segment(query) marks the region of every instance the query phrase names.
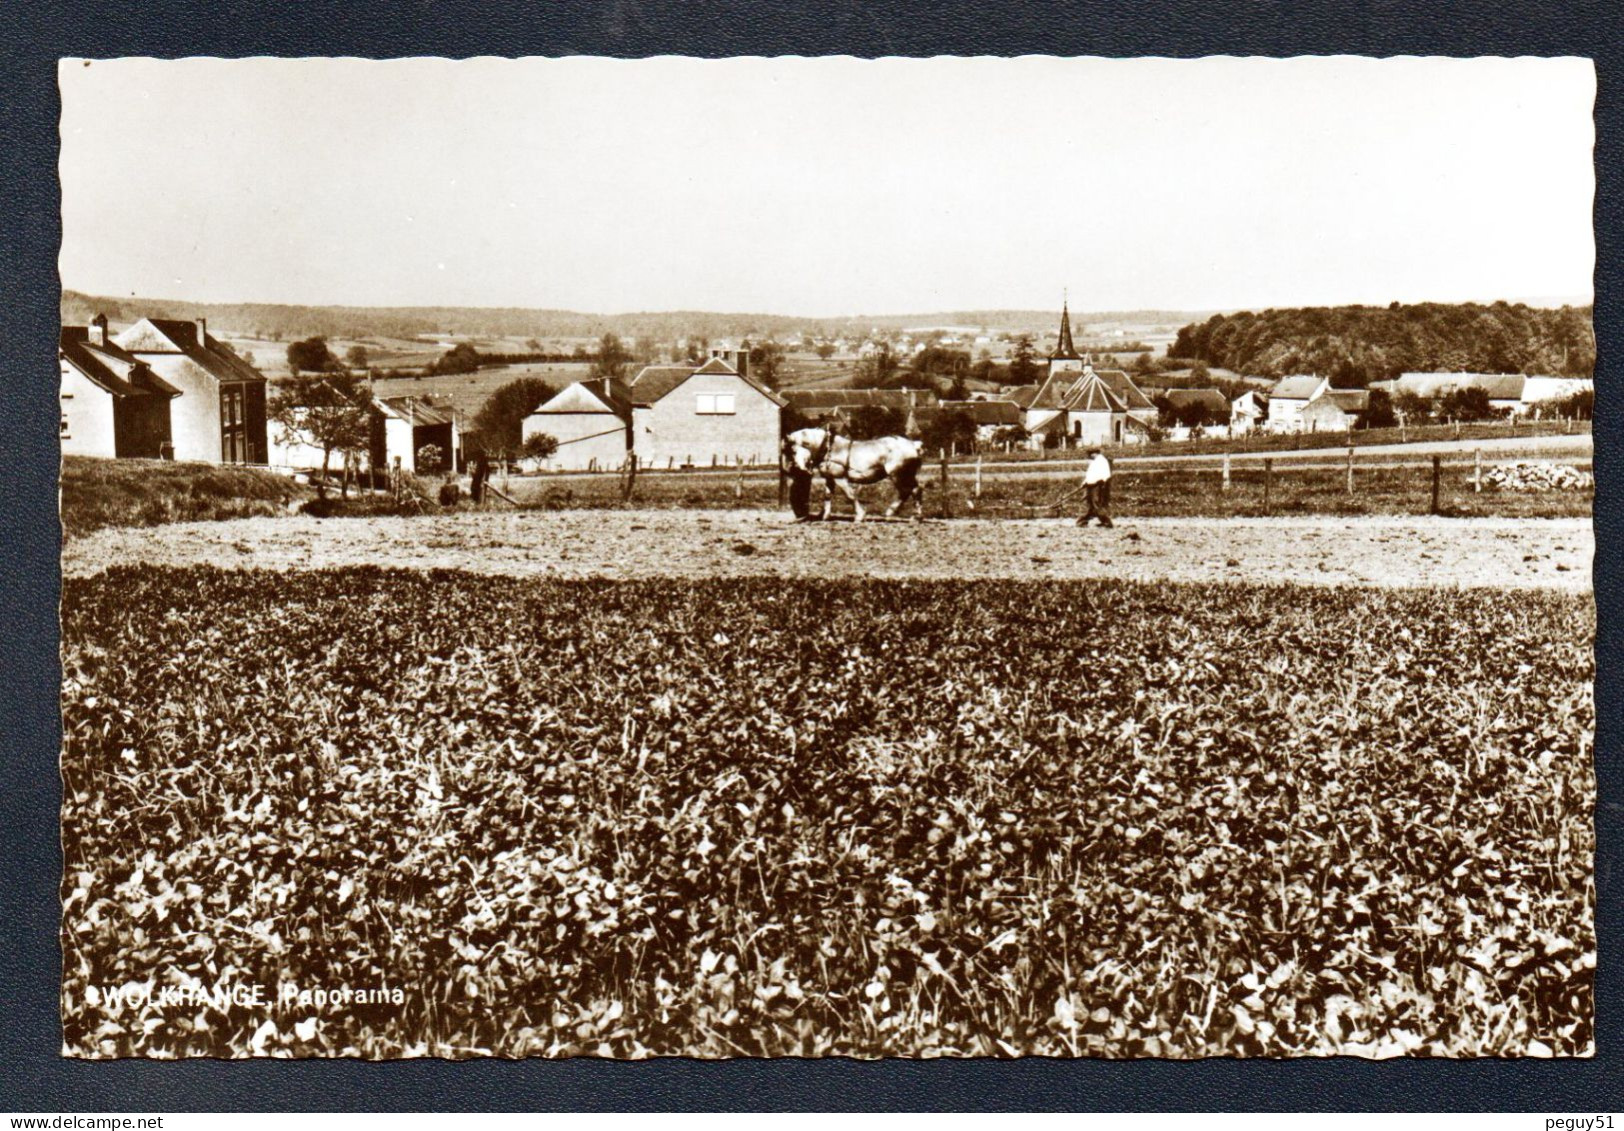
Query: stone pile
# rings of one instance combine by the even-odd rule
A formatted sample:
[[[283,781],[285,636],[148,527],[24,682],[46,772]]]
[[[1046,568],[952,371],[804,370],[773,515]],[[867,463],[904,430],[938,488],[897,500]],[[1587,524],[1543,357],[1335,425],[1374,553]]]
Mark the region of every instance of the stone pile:
[[[1594,486],[1593,474],[1566,464],[1537,461],[1521,461],[1514,463],[1495,466],[1484,472],[1483,481],[1486,487],[1496,490],[1521,492],[1588,489]]]

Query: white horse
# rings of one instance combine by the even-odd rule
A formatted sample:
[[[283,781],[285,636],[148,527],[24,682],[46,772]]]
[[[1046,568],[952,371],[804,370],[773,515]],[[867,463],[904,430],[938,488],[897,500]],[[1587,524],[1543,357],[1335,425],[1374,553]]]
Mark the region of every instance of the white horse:
[[[861,522],[865,515],[855,487],[890,478],[896,486],[897,498],[885,512],[888,517],[896,515],[910,499],[917,500],[916,518],[923,518],[923,490],[919,474],[923,463],[922,444],[897,435],[865,440],[854,440],[823,428],[802,428],[785,436],[783,443],[783,457],[792,473],[809,479],[813,475],[822,475],[826,488],[822,519],[827,520],[831,514],[836,483],[854,506],[855,521]]]

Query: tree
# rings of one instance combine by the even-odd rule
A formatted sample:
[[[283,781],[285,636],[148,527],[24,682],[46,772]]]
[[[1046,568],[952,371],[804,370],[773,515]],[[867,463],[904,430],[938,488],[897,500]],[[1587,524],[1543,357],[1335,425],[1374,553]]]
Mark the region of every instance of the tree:
[[[1035,361],[1035,352],[1031,336],[1023,333],[1015,341],[1009,368],[1011,384],[1022,385],[1033,384],[1037,381],[1038,368]]]
[[[475,347],[469,343],[464,342],[457,345],[435,360],[428,369],[431,373],[444,375],[470,373],[478,369],[483,359]]]
[[[780,367],[784,359],[785,351],[778,343],[771,340],[751,347],[749,354],[749,366],[750,376],[770,388],[776,389],[778,385]]]
[[[1499,415],[1491,403],[1487,390],[1477,386],[1451,389],[1440,399],[1439,410],[1444,417],[1460,421],[1477,421],[1491,419]]]
[[[421,446],[416,453],[416,469],[419,474],[433,474],[442,470],[443,456],[442,448],[433,443],[428,443]]]
[[[540,462],[549,459],[557,452],[559,445],[558,439],[550,434],[537,432],[524,438],[521,449],[523,456]]]
[[[993,434],[992,439],[995,444],[1002,447],[1015,447],[1024,445],[1029,440],[1029,435],[1024,427],[1017,425],[999,427]]]
[[[859,389],[880,388],[893,377],[898,368],[898,363],[888,343],[880,342],[873,352],[859,360],[853,380],[853,387]]]
[[[1197,381],[1207,381],[1210,377],[1210,368],[1205,360],[1198,359],[1192,364],[1190,374],[1192,378]]]
[[[1157,366],[1150,352],[1143,352],[1136,357],[1132,370],[1135,375],[1142,376],[1153,376],[1157,371]]]
[[[371,392],[364,377],[345,373],[296,375],[278,383],[266,408],[269,419],[278,425],[283,443],[307,445],[322,450],[321,467],[324,479],[332,455],[337,452],[348,457],[367,449],[370,437]],[[318,481],[318,493],[325,495],[324,481]],[[347,479],[340,488],[347,496]]]
[[[968,413],[955,409],[949,409],[935,413],[923,430],[922,438],[926,448],[933,451],[947,451],[951,445],[961,451],[969,450],[975,443],[977,432],[975,421]]]
[[[337,362],[331,353],[325,338],[318,336],[291,343],[287,348],[286,355],[289,368],[295,377],[303,373],[325,373],[337,367]]]
[[[351,369],[363,369],[367,368],[369,357],[368,351],[362,346],[358,344],[349,348],[345,355],[346,362]]]
[[[1556,407],[1559,414],[1563,416],[1581,420],[1589,420],[1593,419],[1594,403],[1594,390],[1581,390],[1557,403]]]
[[[1391,404],[1396,416],[1406,424],[1420,425],[1425,423],[1430,419],[1434,407],[1431,399],[1409,391],[1401,391],[1391,397]]]
[[[1366,411],[1360,416],[1360,426],[1366,428],[1390,428],[1396,426],[1397,420],[1391,396],[1385,390],[1377,389],[1369,392]]]
[[[824,341],[817,344],[815,352],[821,360],[827,360],[835,353],[835,347],[833,343]]]
[[[900,410],[880,405],[861,405],[850,410],[848,432],[852,439],[868,439],[890,435],[902,435],[906,427],[906,417]]]
[[[619,337],[612,332],[605,332],[599,342],[598,350],[593,359],[589,375],[592,378],[620,378],[624,376],[627,365],[632,359],[632,355],[627,351]]]
[[[491,393],[474,417],[472,431],[478,436],[477,447],[489,457],[506,458],[520,451],[523,420],[554,393],[553,386],[540,378],[524,377],[503,385]]]

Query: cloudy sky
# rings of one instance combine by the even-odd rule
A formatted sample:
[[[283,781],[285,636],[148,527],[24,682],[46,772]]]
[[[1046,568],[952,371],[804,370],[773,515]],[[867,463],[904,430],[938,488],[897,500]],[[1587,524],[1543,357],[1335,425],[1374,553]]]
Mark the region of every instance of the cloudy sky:
[[[1585,60],[1304,59],[1066,60],[1029,59],[445,60],[71,60],[62,62],[63,286],[100,295],[322,304],[530,306],[600,312],[695,309],[822,316],[1056,306],[1067,288],[1074,310],[1209,309],[1351,302],[1590,298],[1594,251],[1591,229],[1594,68]]]

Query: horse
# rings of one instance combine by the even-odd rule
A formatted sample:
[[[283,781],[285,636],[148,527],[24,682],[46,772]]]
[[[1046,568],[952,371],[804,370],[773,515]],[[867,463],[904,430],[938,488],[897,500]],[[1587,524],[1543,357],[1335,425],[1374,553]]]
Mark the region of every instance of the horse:
[[[891,478],[897,490],[897,498],[885,512],[887,517],[895,516],[910,499],[917,500],[916,518],[923,519],[923,489],[919,474],[923,463],[922,444],[900,436],[887,436],[866,440],[855,440],[825,429],[813,427],[790,432],[783,440],[783,456],[788,470],[808,483],[813,475],[822,475],[826,488],[822,519],[830,519],[836,483],[852,503],[856,521],[861,522],[865,515],[855,487]]]

